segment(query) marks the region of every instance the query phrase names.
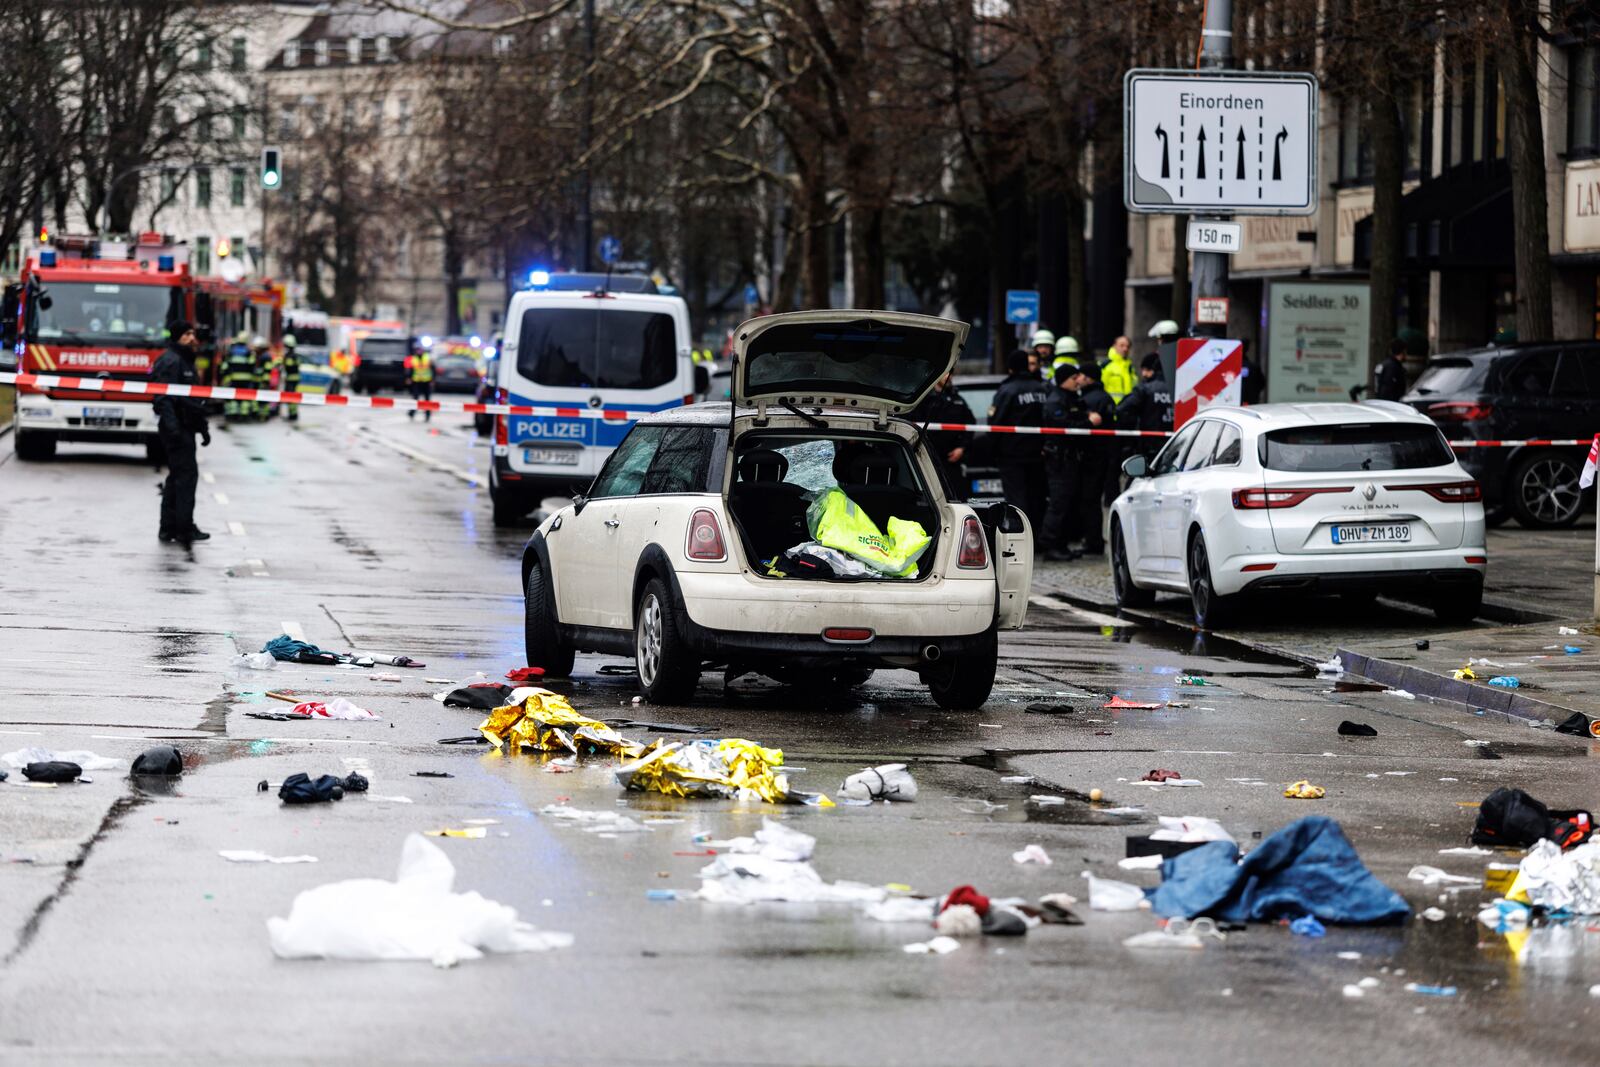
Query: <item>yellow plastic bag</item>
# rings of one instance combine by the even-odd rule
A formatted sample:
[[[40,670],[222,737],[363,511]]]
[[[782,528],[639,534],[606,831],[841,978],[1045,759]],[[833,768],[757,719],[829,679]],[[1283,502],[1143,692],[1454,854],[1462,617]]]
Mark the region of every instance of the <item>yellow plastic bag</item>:
[[[807,516],[808,529],[815,541],[857,560],[874,570],[893,577],[915,578],[917,572],[916,563],[932,539],[918,522],[894,518],[889,519],[889,531],[886,535],[864,511],[841,490],[835,487],[822,492],[808,505]]]
[[[1284,794],[1285,798],[1300,799],[1322,799],[1325,795],[1325,788],[1314,785],[1307,780],[1300,780],[1288,786]]]
[[[484,737],[497,747],[509,742],[513,754],[526,747],[545,752],[568,752],[576,754],[604,753],[625,758],[636,758],[645,750],[643,745],[623,737],[608,725],[577,713],[563,696],[544,689],[534,689],[522,704],[497,707],[478,727]]]

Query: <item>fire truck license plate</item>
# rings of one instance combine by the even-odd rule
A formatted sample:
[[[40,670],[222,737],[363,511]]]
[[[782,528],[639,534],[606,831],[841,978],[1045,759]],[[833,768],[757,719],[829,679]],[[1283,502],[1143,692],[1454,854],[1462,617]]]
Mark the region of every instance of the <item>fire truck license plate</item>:
[[[86,406],[83,410],[83,418],[85,426],[121,426],[124,416],[124,409],[117,407],[92,407]]]

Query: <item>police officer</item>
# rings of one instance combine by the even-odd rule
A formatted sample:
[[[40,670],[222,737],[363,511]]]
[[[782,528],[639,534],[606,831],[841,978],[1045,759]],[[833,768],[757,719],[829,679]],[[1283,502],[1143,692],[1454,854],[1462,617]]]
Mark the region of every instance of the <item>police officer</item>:
[[[1083,555],[1098,555],[1104,552],[1103,523],[1103,502],[1108,485],[1120,474],[1120,450],[1115,438],[1088,438],[1081,447],[1079,465],[1078,503],[1074,511],[1083,535]],[[1098,368],[1087,366],[1078,371],[1083,381],[1079,393],[1092,429],[1111,429],[1114,423],[1115,404],[1102,386]]]
[[[210,535],[194,524],[194,508],[198,471],[194,437],[199,435],[202,445],[210,445],[210,435],[203,402],[197,398],[162,395],[155,398],[152,407],[157,420],[157,432],[167,457],[168,474],[163,488],[158,536],[162,542],[188,544],[208,539]],[[156,361],[149,374],[154,383],[193,385],[198,382],[194,364],[197,354],[197,339],[194,327],[186,321],[174,321],[169,327],[168,348]]]
[[[281,388],[287,392],[298,392],[300,387],[300,362],[297,351],[297,338],[292,334],[286,334],[283,339],[283,355],[281,365]],[[300,404],[289,404],[285,415],[286,421],[299,421]]]
[[[253,388],[254,362],[249,346],[249,334],[241,330],[229,346],[223,365],[222,385],[233,388]],[[231,399],[224,403],[225,418],[232,419],[248,416],[253,409],[250,401]]]
[[[919,425],[929,423],[955,423],[969,426],[975,421],[970,408],[954,387],[951,375],[946,374],[907,418]],[[968,490],[963,462],[971,434],[957,431],[930,431],[929,438],[932,449],[941,462],[949,489],[957,500],[967,498]]]
[[[1390,356],[1379,364],[1374,373],[1374,386],[1372,394],[1373,399],[1397,401],[1405,394],[1407,382],[1404,361],[1406,353],[1406,341],[1397,338],[1390,343]]]
[[[1116,405],[1115,413],[1117,428],[1147,431],[1171,431],[1173,419],[1173,402],[1171,389],[1164,379],[1159,354],[1149,353],[1142,360],[1140,366],[1140,381],[1126,397]],[[1135,449],[1152,457],[1164,442],[1158,438],[1147,438],[1140,441]]]
[[[1036,529],[1042,523],[1045,491],[1041,436],[1032,434],[998,434],[993,446],[1006,500],[1023,511]],[[988,424],[1003,426],[1042,426],[1044,404],[1050,400],[1053,387],[1045,385],[1029,368],[1035,357],[1033,353],[1016,351],[1008,359],[1009,374],[996,391],[987,418]]]
[[[407,372],[412,397],[417,400],[431,400],[434,377],[434,371],[430,353],[425,349],[419,347],[405,361],[404,365]],[[432,410],[424,412],[426,422],[431,422]],[[417,410],[413,409],[408,412],[408,419],[414,419]]]
[[[1047,560],[1068,561],[1079,558],[1081,553],[1070,549],[1070,543],[1079,538],[1079,524],[1075,520],[1079,498],[1080,460],[1083,438],[1048,436],[1043,449],[1048,501],[1039,541]],[[1085,429],[1091,426],[1088,411],[1078,393],[1085,379],[1076,364],[1064,364],[1055,369],[1054,380],[1056,387],[1044,410],[1044,426],[1071,429]]]

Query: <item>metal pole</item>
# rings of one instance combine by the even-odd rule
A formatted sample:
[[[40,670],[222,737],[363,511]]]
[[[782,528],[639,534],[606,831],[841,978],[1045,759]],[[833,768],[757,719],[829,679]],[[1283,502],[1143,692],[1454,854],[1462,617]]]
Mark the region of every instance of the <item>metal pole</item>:
[[[583,98],[581,132],[582,152],[587,156],[592,146],[593,106],[593,69],[596,57],[595,0],[585,0],[583,14],[583,30],[585,38],[585,69],[583,81]],[[579,236],[581,243],[580,267],[585,272],[592,270],[593,244],[592,185],[591,164],[586,160],[580,175],[580,191]]]
[[[1229,255],[1216,252],[1195,252],[1194,259],[1189,312],[1190,334],[1223,337],[1227,335],[1227,325],[1200,325],[1194,321],[1197,299],[1201,297],[1224,297],[1228,295]],[[1199,60],[1200,69],[1218,70],[1227,68],[1232,58],[1232,0],[1207,0]],[[1231,215],[1216,214],[1204,217],[1221,221],[1231,219]],[[1175,238],[1186,241],[1186,234],[1175,234]]]

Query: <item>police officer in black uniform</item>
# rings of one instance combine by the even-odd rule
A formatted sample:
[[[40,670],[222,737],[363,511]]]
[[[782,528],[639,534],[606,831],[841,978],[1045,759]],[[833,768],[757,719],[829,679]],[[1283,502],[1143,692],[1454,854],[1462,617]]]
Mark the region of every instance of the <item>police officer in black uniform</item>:
[[[1406,353],[1406,342],[1396,338],[1390,345],[1390,356],[1377,366],[1374,373],[1374,388],[1372,393],[1373,399],[1399,401],[1406,391],[1407,383],[1404,361]]]
[[[1098,555],[1104,553],[1103,520],[1103,502],[1108,483],[1120,476],[1120,448],[1116,438],[1090,437],[1080,446],[1078,504],[1074,510],[1083,535],[1083,555]],[[1116,404],[1102,386],[1099,377],[1099,369],[1091,364],[1080,368],[1080,374],[1083,379],[1080,396],[1092,428],[1103,429],[1114,428]]]
[[[1042,524],[1045,499],[1045,482],[1041,436],[1033,434],[998,434],[992,444],[1006,502],[1024,511],[1035,530]],[[1039,380],[1036,371],[1030,371],[1031,352],[1014,351],[1008,359],[1008,376],[996,391],[987,419],[989,425],[1010,426],[1039,426],[1043,424],[1043,410],[1055,388]]]
[[[975,421],[971,409],[956,389],[950,375],[945,375],[922,401],[907,417],[919,425],[938,423],[970,425]],[[954,499],[961,500],[969,495],[963,463],[966,449],[972,434],[958,431],[929,431],[930,447],[940,461]]]
[[[210,445],[209,428],[202,401],[194,397],[162,395],[152,401],[158,433],[167,457],[168,475],[164,485],[161,505],[159,537],[162,542],[189,544],[211,537],[195,525],[193,516],[198,473],[194,436],[198,435],[203,445]],[[174,321],[169,327],[169,347],[156,361],[149,374],[153,382],[194,386],[198,381],[194,364],[197,354],[197,335],[192,325],[184,321]]]
[[[1080,553],[1070,548],[1070,543],[1080,538],[1079,524],[1075,519],[1080,497],[1080,464],[1085,438],[1073,436],[1050,436],[1045,438],[1044,457],[1048,502],[1039,541],[1047,560],[1068,561],[1079,558]],[[1075,364],[1064,364],[1056,368],[1054,376],[1056,387],[1044,411],[1044,426],[1071,429],[1088,429],[1092,423],[1079,391],[1086,379]]]
[[[1151,352],[1141,361],[1140,380],[1126,397],[1117,404],[1115,411],[1117,427],[1121,429],[1135,429],[1145,431],[1171,431],[1173,423],[1173,405],[1172,390],[1164,378],[1159,355]],[[1165,442],[1159,438],[1146,438],[1139,441],[1135,450],[1149,457],[1153,456]]]

